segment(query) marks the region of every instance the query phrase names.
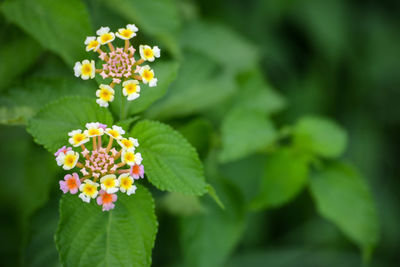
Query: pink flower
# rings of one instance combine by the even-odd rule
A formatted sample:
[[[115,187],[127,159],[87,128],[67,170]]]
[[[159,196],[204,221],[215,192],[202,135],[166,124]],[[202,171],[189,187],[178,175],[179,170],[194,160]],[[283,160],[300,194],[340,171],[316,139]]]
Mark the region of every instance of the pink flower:
[[[62,153],[66,154],[68,151],[73,150],[71,149],[73,148],[64,146],[59,149],[58,150],[58,151],[53,155],[57,157],[58,155]]]
[[[70,174],[65,175],[64,180],[65,181],[61,180],[59,181],[60,187],[64,194],[68,192],[68,191],[72,194],[76,194],[78,191],[79,187],[81,184],[79,177],[77,173],[73,173],[72,175]]]
[[[101,190],[99,191],[99,195],[97,198],[97,203],[98,205],[102,205],[102,209],[103,211],[107,211],[113,209],[115,206],[114,202],[118,201],[117,200],[117,195],[115,194],[109,194],[105,192],[107,191]]]
[[[99,123],[99,128],[102,128],[104,131],[107,127],[107,125],[106,124]]]
[[[136,165],[136,164],[132,166],[130,170],[130,175],[135,179],[144,178],[144,166],[142,165]]]

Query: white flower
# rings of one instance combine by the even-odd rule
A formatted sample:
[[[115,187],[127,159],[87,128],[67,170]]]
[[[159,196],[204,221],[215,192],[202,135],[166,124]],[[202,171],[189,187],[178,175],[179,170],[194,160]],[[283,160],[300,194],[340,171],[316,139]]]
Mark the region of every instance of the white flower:
[[[100,136],[104,134],[104,129],[100,127],[100,123],[98,122],[93,122],[91,123],[86,123],[86,128],[88,129],[84,131],[84,134],[88,137]]]
[[[89,61],[89,60],[86,59],[81,62],[76,62],[74,68],[74,73],[76,77],[80,77],[84,80],[91,78],[91,79],[95,77],[95,64],[94,60]]]
[[[79,189],[82,193],[78,195],[83,201],[89,203],[91,198],[96,198],[98,194],[97,186],[98,188],[99,184],[97,183],[95,183],[90,180],[86,179],[80,186]]]
[[[156,59],[154,58],[159,58],[160,56],[160,50],[157,45],[152,48],[150,46],[146,45],[140,45],[139,48],[140,55],[143,60],[146,60],[152,62]]]
[[[86,51],[92,51],[90,50],[97,51],[100,46],[100,43],[98,42],[96,37],[90,36],[91,37],[87,37],[85,41],[86,49]]]
[[[131,101],[139,97],[140,96],[139,91],[140,93],[140,87],[138,84],[140,83],[136,80],[128,80],[123,83],[123,94],[124,96],[128,96],[126,100]]]
[[[108,107],[110,101],[111,103],[114,99],[114,94],[115,92],[113,88],[108,85],[101,84],[100,87],[100,89],[96,91],[96,96],[99,97],[96,101],[101,107]]]
[[[96,32],[99,37],[97,39],[98,42],[103,45],[111,42],[115,39],[115,36],[113,32],[110,32],[110,28],[108,27],[102,27]]]
[[[142,161],[142,157],[140,153],[137,153],[135,154],[133,149],[123,149],[121,157],[121,161],[131,166],[136,165],[134,164],[140,165]]]
[[[125,132],[121,127],[114,125],[113,124],[112,128],[107,128],[105,132],[108,135],[113,138],[118,140],[121,139],[122,139],[122,135],[126,133]]]
[[[128,138],[130,139],[124,138],[123,138],[119,140],[118,139],[118,143],[122,148],[127,149],[134,149],[139,146],[138,140],[134,138],[130,137]]]
[[[101,188],[109,194],[112,194],[117,192],[118,190],[119,182],[114,174],[104,175],[100,180],[101,184]]]
[[[137,188],[134,184],[133,186],[134,181],[132,177],[127,173],[123,174],[121,174],[118,179],[120,186],[119,190],[124,193],[126,192],[128,196],[135,193],[135,192]]]
[[[136,36],[136,31],[137,33],[138,29],[134,24],[129,24],[125,27],[127,28],[120,28],[116,34],[116,36],[120,38],[121,39],[128,40],[135,36]]]
[[[67,134],[72,137],[70,138],[69,139],[70,144],[74,146],[75,147],[79,146],[89,141],[89,139],[83,132],[82,134],[82,130],[78,129],[79,130],[74,130]]]
[[[143,83],[147,84],[148,83],[150,87],[153,87],[157,85],[157,80],[158,79],[154,78],[154,71],[150,69],[151,68],[147,65],[141,67],[139,74],[141,75],[143,82]]]
[[[65,170],[69,170],[75,167],[79,158],[79,152],[69,151],[65,154],[61,154],[65,156],[61,156],[60,160],[63,159],[63,169]]]

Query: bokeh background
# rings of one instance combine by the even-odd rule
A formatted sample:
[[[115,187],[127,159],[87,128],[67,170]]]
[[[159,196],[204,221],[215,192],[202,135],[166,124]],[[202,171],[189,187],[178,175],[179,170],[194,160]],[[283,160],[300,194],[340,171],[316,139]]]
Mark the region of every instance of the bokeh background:
[[[207,166],[211,149],[220,130],[221,118],[231,105],[225,101],[239,94],[241,81],[253,72],[262,76],[270,88],[273,123],[280,126],[292,125],[300,116],[316,114],[333,119],[347,131],[350,141],[343,158],[354,163],[367,180],[377,207],[380,226],[380,239],[369,264],[373,266],[397,266],[400,262],[400,188],[398,154],[399,150],[400,94],[400,2],[371,0],[246,0],[159,0],[144,4],[139,1],[72,1],[0,1],[0,167],[0,253],[3,266],[60,266],[53,238],[58,220],[58,180],[61,174],[51,155],[35,143],[25,128],[27,120],[43,105],[61,96],[77,94],[92,97],[97,83],[82,83],[73,77],[73,62],[84,59],[83,37],[74,31],[74,27],[66,26],[64,32],[54,32],[51,22],[64,23],[73,8],[80,10],[73,19],[90,24],[85,35],[91,35],[98,27],[108,25],[114,30],[128,23],[136,23],[140,29],[138,42],[144,41],[162,48],[163,60],[180,63],[175,81],[165,95],[142,116],[167,121],[181,131],[195,146]],[[200,200],[215,207],[200,219],[195,214],[203,209],[197,199],[187,199],[153,190],[157,205],[159,229],[153,254],[153,266],[362,266],[360,250],[334,225],[318,215],[308,189],[285,205],[257,212],[246,212],[236,198],[231,200],[234,211],[228,206],[224,213],[208,199]],[[234,185],[241,187],[246,181],[258,176],[263,156],[253,153],[240,159],[219,165],[219,171]],[[253,194],[250,187],[237,192],[237,199]],[[126,2],[136,4],[140,9],[130,9]],[[189,202],[181,207],[175,203]]]

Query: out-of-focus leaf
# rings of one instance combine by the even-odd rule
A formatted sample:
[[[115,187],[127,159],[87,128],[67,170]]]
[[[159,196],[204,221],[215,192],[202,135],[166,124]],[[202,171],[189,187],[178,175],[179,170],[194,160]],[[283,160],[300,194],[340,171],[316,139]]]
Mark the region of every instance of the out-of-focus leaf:
[[[222,143],[223,147],[220,155],[220,159],[222,162],[226,162],[239,159],[239,158],[247,156],[272,144],[277,139],[277,132],[274,126],[267,116],[260,112],[237,108],[228,113],[224,119],[221,126],[222,138]]]
[[[286,100],[269,85],[264,79],[260,70],[255,69],[242,75],[242,80],[239,85],[240,89],[237,94],[235,101],[235,105],[245,109],[252,110],[269,114],[281,111],[286,105]]]
[[[259,55],[256,47],[250,43],[241,36],[223,25],[209,22],[201,22],[197,21],[186,25],[180,40],[183,47],[203,54],[234,71],[242,71],[254,66],[258,60]]]
[[[178,129],[178,130],[196,149],[201,157],[206,155],[208,151],[211,141],[213,130],[211,123],[207,120],[203,118],[198,118],[191,121]]]
[[[204,208],[202,204],[197,196],[185,195],[180,193],[172,192],[165,195],[161,200],[161,206],[165,208],[168,212],[174,215],[190,216],[204,212]]]
[[[14,82],[17,77],[28,69],[39,57],[42,50],[39,44],[29,37],[24,35],[20,33],[19,38],[15,38],[8,42],[1,42],[0,47],[0,79],[1,81],[0,86],[0,90],[5,88]]]
[[[24,0],[16,1],[8,0],[1,4],[0,8],[6,18],[16,24],[33,37],[44,47],[60,55],[67,64],[72,65],[75,61],[82,60],[85,54],[84,41],[86,36],[92,33],[92,31],[89,19],[89,15],[83,3],[79,0],[60,1],[46,0]]]
[[[32,135],[37,143],[41,144],[48,150],[53,153],[61,146],[68,144],[68,132],[77,129],[84,129],[86,123],[91,122],[100,122],[108,125],[112,125],[113,119],[111,114],[108,109],[102,108],[92,99],[80,97],[66,97],[50,103],[40,110],[28,123],[28,130]]]
[[[54,238],[56,231],[59,217],[58,212],[58,199],[52,199],[46,206],[41,209],[33,216],[30,228],[30,237],[25,251],[24,266],[33,267],[42,267],[47,266],[56,267],[61,266],[59,259],[59,257]]]
[[[218,104],[232,95],[236,88],[233,74],[228,71],[221,71],[216,63],[198,54],[187,53],[185,58],[180,67],[177,79],[173,82],[164,98],[154,104],[146,114],[153,118],[164,118],[179,117],[203,111]]]
[[[54,177],[57,169],[54,161],[54,157],[44,150],[37,147],[32,142],[30,137],[23,128],[15,127],[1,127],[0,134],[1,143],[0,150],[1,155],[0,159],[3,167],[0,181],[3,185],[0,189],[0,199],[2,203],[15,208],[22,220],[26,219],[38,208],[45,203],[48,198],[48,194],[55,177]]]
[[[311,192],[315,200],[318,210],[322,216],[336,224],[350,239],[360,246],[363,251],[364,259],[368,259],[371,255],[373,249],[376,245],[379,237],[379,230],[377,212],[370,192],[367,185],[364,180],[356,170],[350,165],[342,163],[335,163],[325,167],[323,170],[317,172],[312,176],[311,183]]]
[[[254,209],[258,209],[279,206],[284,204],[291,200],[303,189],[307,182],[308,174],[308,161],[294,150],[287,148],[283,148],[268,157],[265,163],[264,172],[258,192],[253,200],[251,205]]]
[[[177,55],[179,52],[176,40],[181,23],[177,6],[174,0],[154,0],[150,1],[132,0],[117,0],[113,1],[104,1],[105,4],[111,9],[118,13],[127,20],[136,23],[141,31],[142,30],[152,36],[159,38],[168,48],[173,54]]]
[[[28,120],[36,114],[39,109],[49,102],[60,98],[66,96],[78,95],[91,97],[95,97],[95,88],[90,87],[90,83],[88,84],[76,79],[58,77],[46,78],[33,78],[26,79],[22,85],[8,90],[7,94],[3,96],[0,102],[0,124],[17,124],[22,125],[26,124]]]
[[[323,118],[312,116],[301,118],[294,127],[294,142],[296,146],[303,149],[314,153],[318,155],[331,158],[338,157],[343,153],[347,145],[347,134],[341,127],[334,122]]]
[[[154,71],[157,78],[158,82],[156,87],[150,87],[146,85],[142,84],[140,85],[141,89],[139,98],[131,102],[127,102],[127,105],[129,105],[129,114],[135,114],[141,112],[148,108],[151,104],[162,97],[166,93],[168,88],[173,81],[176,77],[178,70],[178,63],[170,61],[171,62],[161,62],[154,64]]]
[[[226,206],[225,210],[222,209],[209,199],[205,204],[206,209],[205,213],[201,215],[182,218],[181,225],[181,232],[182,230],[181,240],[183,251],[183,266],[187,266],[200,267],[205,266],[209,267],[220,266],[227,259],[239,240],[243,232],[244,224],[244,209],[243,200],[240,193],[236,187],[226,181],[221,179],[216,187],[221,197],[223,202]]]
[[[195,150],[183,136],[169,126],[155,121],[141,121],[134,126],[130,134],[139,140],[140,145],[137,149],[143,155],[143,164],[148,178],[151,183],[161,190],[166,190],[168,191],[194,195],[203,195],[206,191],[206,185],[203,168],[202,164]]]
[[[151,254],[154,243],[158,225],[154,210],[154,201],[148,190],[144,186],[139,186],[135,194],[130,196],[122,193],[118,194],[118,199],[113,210],[106,212],[101,211],[101,207],[94,201],[90,203],[85,203],[76,195],[64,195],[61,201],[60,210],[60,221],[56,235],[56,242],[57,246],[63,266],[97,266],[101,265],[106,266],[151,266]]]
[[[324,250],[297,248],[286,248],[282,249],[277,249],[266,251],[253,251],[235,256],[225,265],[231,267],[254,266],[290,267],[294,266],[301,267],[319,266],[330,267],[334,267],[339,266],[348,267],[361,266],[361,262],[359,257],[356,253],[340,252],[332,250]],[[375,265],[379,267],[383,265]]]

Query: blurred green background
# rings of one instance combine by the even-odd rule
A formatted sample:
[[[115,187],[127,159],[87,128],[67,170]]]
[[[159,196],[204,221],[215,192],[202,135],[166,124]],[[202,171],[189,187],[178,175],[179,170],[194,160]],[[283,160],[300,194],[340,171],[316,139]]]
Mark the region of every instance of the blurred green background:
[[[259,177],[264,165],[265,151],[252,150],[240,155],[226,151],[218,156],[212,154],[221,147],[220,132],[224,133],[225,116],[237,102],[246,102],[249,107],[266,112],[283,135],[300,117],[311,114],[332,118],[346,130],[349,137],[347,150],[342,158],[353,163],[367,180],[377,207],[381,236],[369,264],[373,266],[397,266],[400,262],[400,188],[398,156],[399,147],[400,95],[400,2],[371,0],[264,0],[208,0],[100,1],[90,0],[80,1],[23,0],[19,1],[1,1],[0,10],[0,164],[2,172],[0,180],[0,252],[3,266],[60,266],[53,238],[58,219],[59,180],[63,174],[57,168],[52,155],[33,142],[25,127],[27,121],[45,104],[66,95],[79,95],[94,97],[96,81],[82,82],[73,76],[72,64],[87,57],[82,44],[86,35],[94,35],[96,28],[108,25],[113,31],[129,23],[135,23],[140,30],[136,41],[159,46],[162,50],[162,60],[169,70],[164,94],[140,116],[165,121],[180,131],[197,149],[206,166],[207,180],[216,173],[225,177],[215,183],[224,185],[216,188],[227,208],[224,212],[207,198],[199,200],[152,190],[156,200],[159,228],[153,254],[153,266],[362,266],[361,251],[336,227],[318,214],[309,191],[305,190],[284,205],[255,212],[247,209],[248,200],[254,196],[257,188],[253,181]],[[258,87],[266,87],[267,104],[245,94],[257,94]],[[242,140],[235,135],[229,142],[240,144]],[[204,216],[203,207],[209,207]]]

